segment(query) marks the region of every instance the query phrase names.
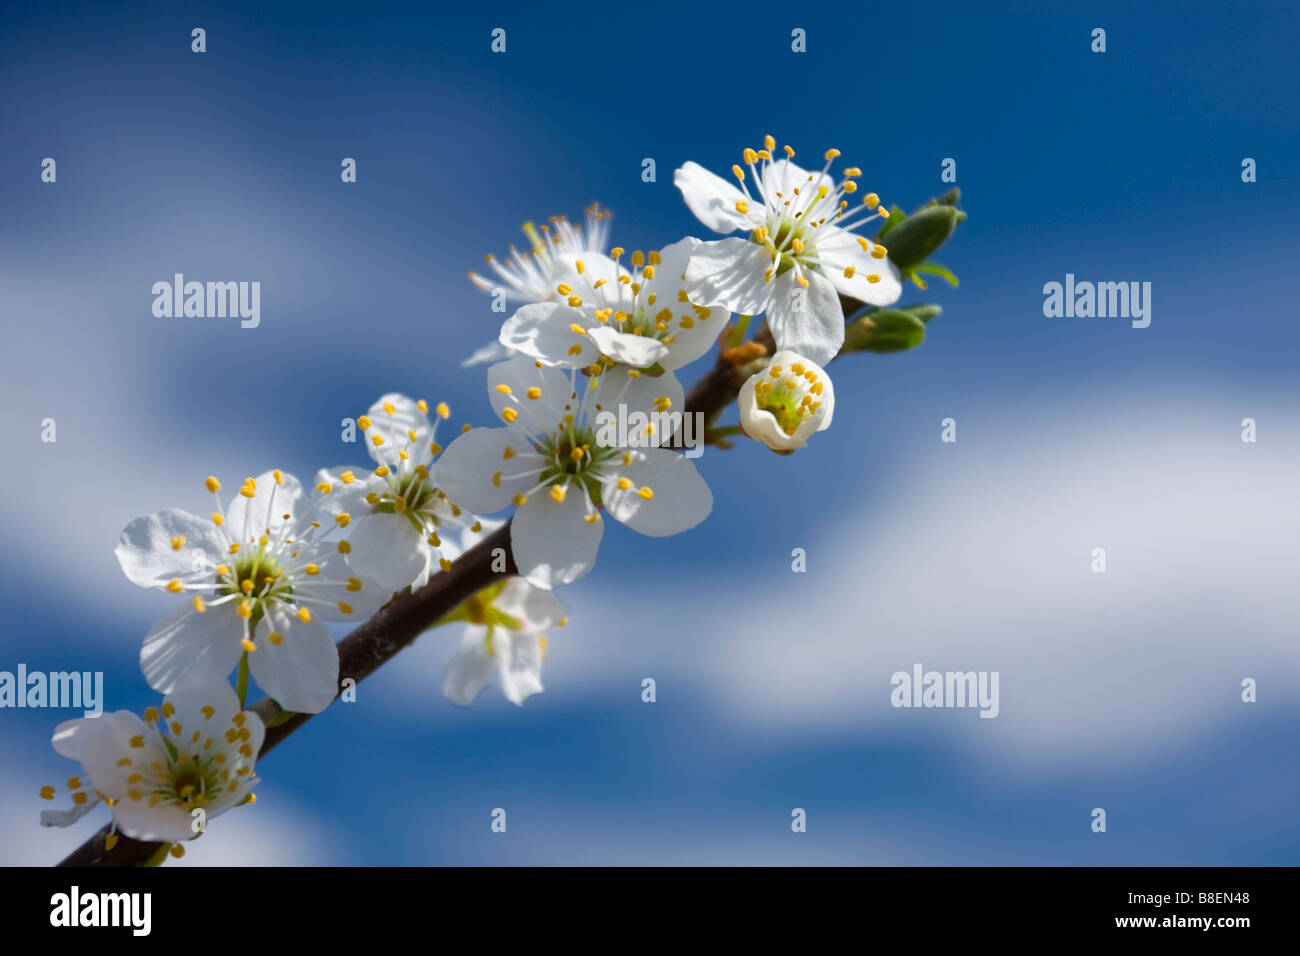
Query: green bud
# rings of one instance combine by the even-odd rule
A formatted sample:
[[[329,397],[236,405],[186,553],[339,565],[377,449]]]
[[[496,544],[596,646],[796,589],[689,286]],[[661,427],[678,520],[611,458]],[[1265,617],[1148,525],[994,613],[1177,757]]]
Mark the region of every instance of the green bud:
[[[923,323],[928,323],[932,319],[939,315],[942,311],[940,306],[932,304],[922,304],[913,306],[901,307],[899,310],[910,314],[916,317]]]
[[[898,268],[902,274],[906,275],[936,252],[951,235],[955,228],[967,216],[964,212],[947,205],[926,206],[909,217],[888,232],[888,257]]]
[[[912,312],[893,309],[879,309],[846,325],[845,342],[841,352],[870,351],[880,353],[888,353],[906,350],[920,344],[925,339],[925,321]],[[937,312],[937,307],[920,306],[919,309],[933,309]]]

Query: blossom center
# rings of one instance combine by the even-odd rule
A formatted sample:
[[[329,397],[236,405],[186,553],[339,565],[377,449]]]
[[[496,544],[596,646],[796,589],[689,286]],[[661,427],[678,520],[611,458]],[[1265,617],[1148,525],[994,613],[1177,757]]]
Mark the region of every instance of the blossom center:
[[[224,566],[227,572],[223,575],[218,568],[217,592],[226,595],[239,595],[264,599],[285,599],[294,591],[286,576],[284,566],[278,558],[262,546],[255,553],[237,556],[232,565]]]
[[[811,415],[816,414],[820,407],[823,387],[815,371],[797,363],[787,369],[779,365],[769,368],[769,376],[755,386],[754,393],[757,407],[770,413],[784,433],[792,436],[804,420]]]
[[[766,248],[772,256],[775,270],[773,274],[778,276],[792,269],[797,261],[814,261],[816,257],[814,244],[805,238],[809,232],[802,224],[783,219],[775,219],[766,226],[760,227],[751,233],[750,240]]]
[[[614,450],[599,445],[591,427],[576,428],[565,424],[541,442],[538,452],[547,464],[539,477],[539,484],[543,486],[563,486],[572,480],[581,484],[593,502],[598,503],[600,499],[600,488],[599,477],[602,465],[614,454]]]

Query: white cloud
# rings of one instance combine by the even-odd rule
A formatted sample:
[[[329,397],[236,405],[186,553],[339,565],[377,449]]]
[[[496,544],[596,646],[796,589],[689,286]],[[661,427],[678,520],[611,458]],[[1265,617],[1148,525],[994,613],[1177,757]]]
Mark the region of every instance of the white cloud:
[[[547,694],[596,695],[621,686],[637,694],[642,675],[657,678],[662,707],[681,692],[713,694],[736,719],[765,734],[857,738],[931,732],[976,748],[987,758],[1044,763],[1082,759],[1140,760],[1241,713],[1240,680],[1252,676],[1260,685],[1260,707],[1300,696],[1300,649],[1294,637],[1300,590],[1294,587],[1300,508],[1295,491],[1300,445],[1293,423],[1271,420],[1256,445],[1239,441],[1237,398],[1163,393],[1132,397],[1126,406],[1045,409],[1034,428],[1006,413],[982,421],[978,440],[913,447],[894,481],[860,495],[822,539],[790,528],[768,534],[772,549],[807,548],[809,573],[773,572],[770,558],[737,561],[729,578],[656,577],[654,605],[638,618],[626,611],[646,604],[645,590],[628,591],[611,565],[599,563],[589,582],[563,593],[573,609],[572,625],[552,638],[546,675]],[[989,721],[971,711],[895,709],[889,705],[890,675],[919,663],[929,670],[1000,671],[1001,716]],[[450,648],[435,632],[389,681],[395,706],[409,706],[401,687],[417,695],[436,694],[436,674]],[[1092,548],[1106,548],[1108,572],[1091,572]]]

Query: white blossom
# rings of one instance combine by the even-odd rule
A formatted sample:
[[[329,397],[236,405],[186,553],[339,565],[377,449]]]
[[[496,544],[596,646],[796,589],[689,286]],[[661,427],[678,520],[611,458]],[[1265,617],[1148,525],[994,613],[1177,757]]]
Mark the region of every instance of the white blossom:
[[[145,677],[152,688],[167,694],[188,679],[224,680],[247,652],[252,677],[261,689],[287,711],[314,713],[326,708],[337,692],[338,658],[335,642],[324,621],[363,621],[378,608],[388,593],[348,567],[344,555],[351,545],[341,533],[352,521],[345,512],[330,518],[304,493],[296,477],[276,470],[246,479],[227,507],[220,503],[221,482],[211,476],[205,482],[215,501],[209,519],[178,509],[168,509],[134,520],[123,531],[115,552],[124,573],[134,584],[186,596],[146,634],[139,659]]]
[[[113,827],[108,839],[108,850],[116,843],[117,830],[137,840],[176,843],[191,840],[205,831],[207,822],[235,806],[253,802],[254,765],[263,742],[265,727],[255,712],[241,710],[236,694],[225,681],[191,681],[165,697],[161,708],[148,707],[143,720],[126,709],[92,718],[77,718],[57,726],[52,741],[57,753],[81,763],[81,773],[67,780],[72,809],[43,811],[41,825],[62,827],[70,825],[103,800],[113,809]],[[55,799],[55,787],[44,787],[40,796]]]
[[[762,442],[774,451],[787,454],[805,446],[810,435],[830,427],[834,405],[834,393],[830,377],[821,367],[799,354],[789,351],[779,351],[771,359],[767,368],[753,375],[742,386],[737,397],[741,427],[748,436]]]
[[[696,306],[689,300],[684,279],[688,263],[701,240],[687,237],[655,253],[633,252],[630,269],[618,262],[625,250],[613,249],[610,256],[586,254],[560,256],[553,278],[555,294],[552,300],[522,306],[501,328],[500,343],[510,349],[558,367],[585,367],[603,358],[606,366],[615,363],[646,369],[653,366],[674,371],[706,354],[731,317],[724,308]]]
[[[585,211],[585,226],[572,225],[565,216],[552,217],[548,225],[536,226],[531,222],[524,223],[523,230],[532,245],[528,252],[522,253],[512,245],[504,261],[490,254],[486,257],[495,275],[495,279],[470,271],[469,278],[480,290],[490,294],[502,293],[507,301],[533,303],[551,301],[556,295],[554,274],[560,258],[566,254],[603,253],[607,250],[612,213],[595,203]],[[482,347],[461,363],[466,366],[503,360],[514,353],[497,340]]]
[[[745,232],[745,236],[703,243],[692,255],[684,276],[690,301],[720,306],[745,315],[764,313],[778,348],[793,350],[821,364],[830,361],[844,341],[844,319],[839,293],[873,305],[889,305],[902,294],[898,270],[886,257],[886,249],[851,230],[887,213],[875,193],[867,193],[859,207],[851,209],[848,197],[857,193],[859,168],[846,168],[843,180],[836,184],[828,172],[839,151],[829,150],[821,172],[808,172],[793,162],[794,150],[786,146],[787,159],[772,159],[776,141],[768,135],[762,150],[745,149],[744,158],[754,184],[752,194],[741,166],[732,166],[738,187],[690,161],[676,171],[674,180],[690,209],[702,223],[719,233]]]
[[[437,441],[438,425],[451,414],[445,402],[437,406],[431,423],[428,403],[395,393],[382,396],[358,422],[366,437],[365,445],[374,462],[373,469],[357,466],[343,466],[320,470],[316,487],[324,509],[336,515],[336,520],[360,521],[350,533],[346,560],[355,573],[372,578],[388,593],[425,584],[438,567],[450,566],[442,550],[441,531],[448,525],[456,528],[474,523],[435,483],[435,461],[443,449]]]
[[[603,531],[604,512],[637,531],[652,536],[672,535],[696,526],[712,509],[712,494],[690,460],[661,447],[618,448],[601,445],[596,439],[596,418],[601,410],[625,409],[648,410],[683,406],[683,389],[671,372],[655,377],[621,366],[590,376],[547,366],[521,355],[489,368],[489,395],[494,409],[506,424],[499,428],[474,428],[451,443],[439,463],[439,481],[450,496],[475,513],[492,514],[514,504],[517,508],[511,527],[512,552],[521,574],[536,586],[551,589],[583,577],[593,565]]]

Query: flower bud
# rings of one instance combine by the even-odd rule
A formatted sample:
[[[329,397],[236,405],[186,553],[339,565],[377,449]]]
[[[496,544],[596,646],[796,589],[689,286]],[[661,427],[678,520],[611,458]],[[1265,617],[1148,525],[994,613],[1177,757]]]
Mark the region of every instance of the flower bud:
[[[967,216],[964,212],[948,205],[939,204],[922,208],[905,219],[888,233],[888,257],[904,275],[922,263],[941,247],[957,226]]]
[[[910,310],[878,309],[846,325],[845,340],[842,352],[869,351],[883,353],[903,351],[919,345],[925,339],[925,320]],[[936,306],[916,306],[915,310],[924,310],[931,317],[939,311]]]

